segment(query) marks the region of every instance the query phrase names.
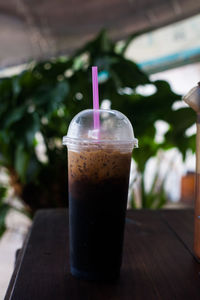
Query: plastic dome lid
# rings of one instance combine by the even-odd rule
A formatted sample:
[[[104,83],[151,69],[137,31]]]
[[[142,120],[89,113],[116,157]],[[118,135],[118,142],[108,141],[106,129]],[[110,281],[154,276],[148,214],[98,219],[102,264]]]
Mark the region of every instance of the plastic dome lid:
[[[120,112],[115,110],[108,110],[102,109],[98,110],[88,109],[77,114],[72,120],[69,126],[67,135],[63,137],[63,144],[68,146],[74,144],[98,144],[127,144],[132,147],[138,147],[138,140],[134,136],[133,128],[130,122],[126,116]],[[94,129],[94,113],[98,114],[100,123],[99,128]]]

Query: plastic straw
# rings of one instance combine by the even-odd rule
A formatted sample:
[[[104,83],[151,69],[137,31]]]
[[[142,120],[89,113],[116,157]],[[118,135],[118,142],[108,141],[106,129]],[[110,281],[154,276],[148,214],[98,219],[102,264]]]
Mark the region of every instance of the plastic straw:
[[[99,110],[99,100],[98,83],[98,68],[95,66],[93,66],[92,69],[92,74],[93,92],[93,100],[94,118],[94,129],[98,130],[98,132],[100,127]]]

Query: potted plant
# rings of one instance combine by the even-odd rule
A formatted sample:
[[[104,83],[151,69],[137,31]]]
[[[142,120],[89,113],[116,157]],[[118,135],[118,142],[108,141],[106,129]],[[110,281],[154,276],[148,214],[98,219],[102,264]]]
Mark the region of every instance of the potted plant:
[[[17,195],[30,209],[33,214],[36,209],[43,207],[59,207],[67,205],[67,165],[66,150],[62,145],[62,137],[66,134],[69,123],[75,114],[84,109],[92,107],[91,74],[91,65],[97,65],[99,69],[100,83],[100,100],[109,99],[111,103],[111,107],[120,111],[128,117],[134,126],[135,135],[139,140],[140,149],[134,151],[134,156],[141,179],[143,195],[142,207],[152,207],[153,199],[149,205],[144,187],[144,180],[145,164],[149,158],[156,155],[158,149],[168,149],[172,147],[177,147],[185,157],[187,149],[194,149],[194,137],[186,137],[185,132],[195,121],[195,115],[189,108],[183,108],[173,111],[172,104],[180,99],[180,95],[174,93],[167,82],[163,81],[151,82],[147,76],[141,71],[135,63],[125,58],[124,54],[125,48],[120,49],[108,37],[104,30],[98,36],[70,57],[63,57],[42,62],[32,63],[21,74],[0,80],[0,93],[1,97],[0,106],[0,165],[6,169],[10,178],[10,184]],[[156,130],[154,125],[157,120],[163,120],[169,124],[169,128],[162,143],[156,143],[155,138]],[[155,86],[155,93],[146,97],[137,91],[138,86],[149,84]],[[37,147],[42,144],[43,158],[38,155]],[[0,206],[0,216],[5,220],[5,214]]]

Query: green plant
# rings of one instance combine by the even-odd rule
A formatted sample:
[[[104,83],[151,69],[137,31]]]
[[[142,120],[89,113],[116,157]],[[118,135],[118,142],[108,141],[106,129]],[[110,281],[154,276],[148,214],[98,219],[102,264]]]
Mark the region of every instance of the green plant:
[[[194,149],[194,137],[186,137],[185,132],[195,121],[195,114],[189,108],[182,108],[176,111],[172,109],[173,103],[180,100],[180,96],[172,92],[168,83],[164,81],[151,82],[147,76],[141,71],[135,63],[125,58],[123,51],[116,51],[116,44],[109,39],[104,30],[95,39],[79,50],[72,56],[67,58],[63,57],[43,62],[33,63],[24,71],[20,74],[9,78],[0,79],[0,164],[8,170],[15,193],[25,201],[31,208],[33,212],[40,207],[50,207],[65,206],[67,202],[67,187],[66,150],[61,144],[62,136],[66,134],[69,123],[74,115],[84,109],[92,107],[91,74],[91,65],[98,65],[100,77],[100,100],[109,99],[112,104],[112,108],[123,112],[130,120],[134,127],[135,134],[139,140],[140,149],[134,151],[134,157],[138,166],[138,170],[142,175],[142,185],[146,161],[157,153],[158,149],[168,149],[172,147],[177,147],[185,157],[187,149]],[[169,125],[169,129],[165,135],[164,142],[158,144],[155,140],[156,129],[154,125],[157,120],[165,120]],[[155,86],[156,92],[149,96],[143,96],[137,92],[137,86],[151,84]],[[38,131],[43,140],[46,160],[42,159],[37,155],[37,147],[39,143],[37,136]],[[143,207],[149,206],[144,196]]]
[[[2,236],[6,229],[6,225],[5,221],[6,217],[7,214],[10,209],[10,205],[7,203],[5,201],[7,194],[7,188],[3,186],[0,186],[0,237]]]

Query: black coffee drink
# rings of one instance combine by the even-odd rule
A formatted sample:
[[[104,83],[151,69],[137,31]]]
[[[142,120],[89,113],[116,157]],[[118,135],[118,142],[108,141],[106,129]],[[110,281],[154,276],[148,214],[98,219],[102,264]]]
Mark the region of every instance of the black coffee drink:
[[[70,255],[71,273],[78,277],[91,280],[113,280],[119,277],[122,258],[123,239],[128,188],[130,167],[131,153],[124,153],[114,149],[103,149],[80,150],[80,152],[68,150],[69,191],[70,232]]]

